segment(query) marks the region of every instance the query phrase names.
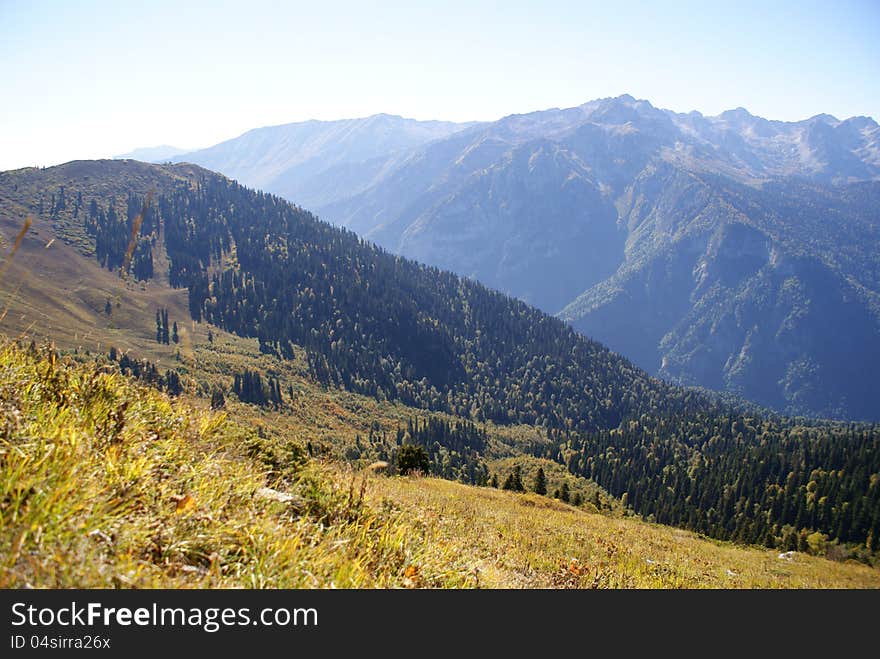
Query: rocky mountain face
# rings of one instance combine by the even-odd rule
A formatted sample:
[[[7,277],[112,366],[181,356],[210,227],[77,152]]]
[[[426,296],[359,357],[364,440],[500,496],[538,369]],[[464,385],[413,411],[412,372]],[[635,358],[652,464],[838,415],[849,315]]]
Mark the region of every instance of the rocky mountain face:
[[[669,167],[654,174],[664,181],[646,180],[634,188],[621,212],[630,231],[625,262],[611,278],[590,288],[562,311],[561,316],[583,332],[607,342],[612,347],[670,381],[728,391],[791,414],[845,418],[878,419],[878,395],[870,383],[871,373],[880,366],[880,300],[878,293],[880,226],[880,184],[869,182],[833,189],[813,184],[788,182],[769,184],[759,189],[711,176],[685,173]],[[662,189],[645,214],[645,190]]]
[[[624,96],[473,125],[409,124],[362,149],[350,148],[347,136],[367,127],[329,124],[320,129],[299,124],[287,138],[264,128],[209,150],[180,157],[282,195],[396,253],[460,273],[561,316],[579,330],[613,347],[641,366],[672,381],[729,391],[791,414],[880,419],[880,396],[866,378],[880,363],[880,127],[867,116],[840,120],[824,114],[799,122],[769,121],[739,108],[714,117],[659,110],[646,101]]]

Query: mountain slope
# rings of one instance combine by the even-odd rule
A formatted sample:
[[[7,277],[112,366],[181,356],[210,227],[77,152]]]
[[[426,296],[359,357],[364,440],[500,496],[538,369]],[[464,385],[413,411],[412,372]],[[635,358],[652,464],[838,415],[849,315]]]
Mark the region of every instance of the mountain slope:
[[[662,588],[701,587],[880,588],[880,572],[867,566],[834,562],[800,553],[785,554],[709,541],[689,533],[640,521],[592,514],[538,495],[521,495],[426,478],[387,477],[330,467],[305,458],[302,445],[267,438],[259,427],[204,408],[204,402],[171,398],[120,375],[43,350],[28,351],[5,343],[0,346],[0,416],[7,450],[0,465],[0,586],[7,588],[212,588],[443,587]],[[278,454],[293,457],[283,464],[270,459]]]
[[[624,263],[610,279],[593,286],[559,314],[579,329],[629,356],[644,367],[674,381],[732,391],[764,405],[795,414],[876,420],[880,403],[869,376],[880,364],[880,308],[878,292],[880,221],[875,210],[880,202],[880,184],[862,183],[831,189],[805,183],[779,182],[756,189],[716,177],[661,169],[635,183],[621,214],[631,229]]]
[[[336,197],[339,189],[350,192],[367,186],[404,152],[434,140],[444,138],[470,125],[436,121],[419,121],[386,114],[377,114],[366,118],[331,121],[309,121],[255,129],[240,136],[208,148],[174,156],[173,162],[190,162],[224,174],[246,185],[283,196],[307,207],[316,206]]]
[[[275,197],[253,192],[217,175],[190,167],[105,161],[7,173],[0,176],[0,200],[16,213],[39,212],[41,194],[46,220],[69,237],[78,220],[82,253],[115,270],[133,253],[128,274],[149,288],[158,276],[185,290],[194,329],[209,323],[241,336],[257,339],[263,354],[302,364],[315,382],[481,423],[531,425],[537,432],[520,450],[564,465],[571,473],[592,479],[644,515],[720,537],[787,547],[804,531],[870,547],[880,528],[880,435],[876,427],[853,424],[807,424],[731,408],[708,396],[666,385],[552,317],[465,279],[396,257]],[[455,437],[458,474],[478,468],[484,437],[466,430]],[[134,192],[135,183],[153,189],[153,199]],[[149,315],[140,331],[156,330]],[[436,449],[440,463],[454,456]]]
[[[845,419],[880,419],[880,399],[865,379],[880,351],[880,329],[877,312],[880,235],[876,229],[880,170],[880,127],[868,117],[840,120],[824,115],[799,122],[768,121],[738,109],[715,117],[671,113],[626,96],[590,102],[580,107],[513,116],[465,131],[415,151],[370,187],[316,208],[320,214],[398,253],[466,275],[560,316],[588,335],[605,342],[651,372],[679,382],[729,391],[786,413]],[[823,319],[844,318],[832,329]],[[781,331],[786,322],[797,329]]]

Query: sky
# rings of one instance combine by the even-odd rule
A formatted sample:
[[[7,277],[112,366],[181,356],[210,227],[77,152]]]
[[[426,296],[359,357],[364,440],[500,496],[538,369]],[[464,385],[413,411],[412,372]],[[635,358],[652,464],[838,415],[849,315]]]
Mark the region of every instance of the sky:
[[[116,155],[136,148],[167,144],[191,149],[209,146],[257,127],[312,119],[333,120],[385,112],[419,119],[492,120],[514,113],[579,105],[589,100],[628,93],[663,108],[712,115],[740,106],[765,118],[795,121],[826,112],[841,118],[864,114],[880,120],[880,0],[740,2],[539,0],[534,1],[352,2],[181,1],[120,2],[0,0],[0,170]]]

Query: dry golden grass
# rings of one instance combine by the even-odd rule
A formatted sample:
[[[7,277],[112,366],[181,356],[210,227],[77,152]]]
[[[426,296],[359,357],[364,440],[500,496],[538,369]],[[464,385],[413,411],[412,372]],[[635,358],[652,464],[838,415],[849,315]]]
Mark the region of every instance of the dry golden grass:
[[[318,463],[303,464],[296,446],[271,444],[225,416],[197,409],[91,365],[72,365],[46,351],[37,356],[8,344],[0,352],[0,587],[390,587],[411,585],[411,573],[420,569],[425,549],[393,513],[365,509],[359,480],[332,480]],[[440,574],[427,585],[468,586],[467,574]]]
[[[368,470],[355,471],[337,462],[306,461],[297,442],[255,432],[253,427],[184,400],[175,400],[93,364],[77,364],[48,350],[33,352],[6,342],[0,349],[0,587],[501,587],[588,587],[619,588],[740,587],[827,588],[880,587],[880,570],[800,555],[785,561],[774,552],[707,540],[683,531],[630,519],[591,514],[545,497],[515,494],[434,479],[379,476]]]
[[[444,556],[454,556],[459,568],[474,574],[481,587],[504,588],[880,588],[880,570],[853,563],[844,564],[796,553],[790,560],[779,558],[779,552],[710,540],[682,530],[628,518],[593,514],[535,494],[518,494],[487,488],[476,488],[437,479],[371,477],[366,501],[400,510],[414,532],[422,535],[425,544]]]

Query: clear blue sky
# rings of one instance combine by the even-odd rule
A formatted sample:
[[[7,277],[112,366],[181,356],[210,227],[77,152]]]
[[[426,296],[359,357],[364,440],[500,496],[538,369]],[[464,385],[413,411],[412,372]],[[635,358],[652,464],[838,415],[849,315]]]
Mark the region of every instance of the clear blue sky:
[[[0,169],[110,156],[139,147],[165,143],[190,148],[210,145],[255,127],[309,119],[333,119],[387,112],[421,119],[492,120],[511,113],[577,105],[594,98],[630,93],[667,109],[715,114],[738,105],[767,118],[798,120],[824,111],[842,117],[867,114],[880,120],[880,1],[660,2],[588,1],[418,2],[197,2],[154,0],[147,2],[59,2],[0,0]]]

